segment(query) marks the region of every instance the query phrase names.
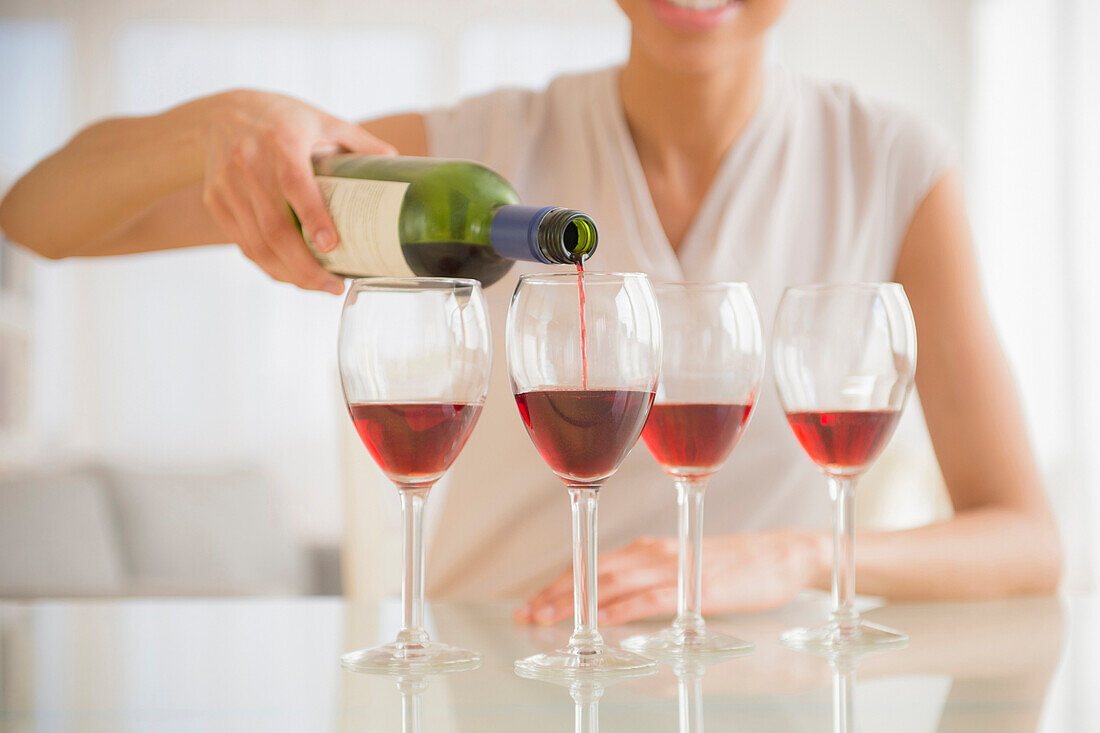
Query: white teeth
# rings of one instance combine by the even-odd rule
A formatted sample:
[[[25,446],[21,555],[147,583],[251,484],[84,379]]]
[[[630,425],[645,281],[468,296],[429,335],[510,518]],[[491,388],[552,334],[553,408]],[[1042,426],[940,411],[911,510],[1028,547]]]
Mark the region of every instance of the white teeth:
[[[672,4],[680,7],[697,10],[711,10],[728,4],[733,0],[667,0]]]

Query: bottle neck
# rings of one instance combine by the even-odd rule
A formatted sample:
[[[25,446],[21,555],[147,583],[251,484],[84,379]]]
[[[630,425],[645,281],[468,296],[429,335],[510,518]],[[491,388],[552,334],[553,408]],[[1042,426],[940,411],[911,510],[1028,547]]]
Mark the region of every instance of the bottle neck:
[[[490,230],[490,242],[494,250],[503,257],[552,264],[569,264],[583,262],[594,252],[597,244],[598,234],[593,220],[582,212],[559,207],[537,207],[517,205],[503,205],[495,211]]]

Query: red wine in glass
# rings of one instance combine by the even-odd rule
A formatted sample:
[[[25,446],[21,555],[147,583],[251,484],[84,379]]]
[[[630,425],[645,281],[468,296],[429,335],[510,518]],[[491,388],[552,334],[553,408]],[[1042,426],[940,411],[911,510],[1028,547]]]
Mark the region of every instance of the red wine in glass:
[[[507,319],[508,368],[518,410],[536,449],[567,487],[572,519],[574,627],[566,647],[516,661],[515,670],[521,676],[553,681],[608,680],[656,672],[656,660],[607,646],[598,631],[597,570],[598,501],[602,485],[637,441],[653,401],[661,364],[660,313],[648,277],[639,273],[591,273],[579,268],[574,272],[523,275],[513,295]],[[598,322],[599,349],[588,352],[586,324]],[[578,354],[578,335],[583,345]]]
[[[561,389],[528,391],[515,396],[520,413],[533,442],[547,464],[560,476],[581,482],[594,482],[610,475],[635,444],[643,427],[655,393],[650,391],[615,389],[603,390]]]
[[[899,410],[854,410],[849,411],[792,412],[787,414],[788,421],[801,445],[815,463],[827,472],[850,474],[870,464],[882,450],[892,434],[900,415]]]
[[[833,506],[832,608],[826,624],[790,629],[781,636],[783,645],[832,657],[838,655],[856,657],[870,651],[897,648],[908,643],[906,634],[863,621],[855,607],[855,497],[858,480],[883,450],[896,427],[916,374],[917,346],[916,326],[908,299],[900,283],[818,283],[786,288],[777,310],[772,331],[773,362],[779,396],[795,438],[825,476]]]
[[[642,434],[642,438],[653,457],[665,470],[675,475],[707,475],[719,469],[736,445],[743,431],[752,408],[752,404],[722,403],[658,403],[652,407]]]
[[[463,403],[393,403],[370,402],[351,404],[349,410],[356,429],[363,443],[385,474],[398,481],[412,483],[434,480],[449,468],[466,442],[481,410],[481,404]]]

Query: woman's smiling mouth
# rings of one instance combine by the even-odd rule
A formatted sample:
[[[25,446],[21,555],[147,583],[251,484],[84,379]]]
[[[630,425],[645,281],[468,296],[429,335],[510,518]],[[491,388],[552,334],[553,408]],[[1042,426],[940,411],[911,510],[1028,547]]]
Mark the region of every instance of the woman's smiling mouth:
[[[668,25],[684,30],[695,31],[707,30],[722,24],[734,16],[745,0],[649,0],[655,13],[660,20]]]

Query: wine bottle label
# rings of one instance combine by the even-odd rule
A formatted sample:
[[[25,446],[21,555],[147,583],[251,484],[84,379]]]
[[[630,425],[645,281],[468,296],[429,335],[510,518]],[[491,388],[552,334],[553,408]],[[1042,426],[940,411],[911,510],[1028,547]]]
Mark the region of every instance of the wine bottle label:
[[[336,227],[339,240],[335,250],[322,254],[307,237],[307,242],[314,255],[325,268],[336,273],[352,276],[389,276],[410,277],[415,275],[406,262],[401,246],[399,232],[399,217],[405,193],[410,184],[406,182],[382,181],[336,177],[316,176],[323,199]]]

